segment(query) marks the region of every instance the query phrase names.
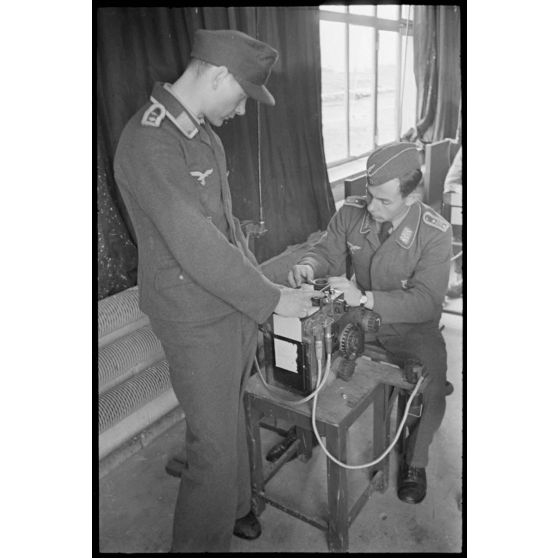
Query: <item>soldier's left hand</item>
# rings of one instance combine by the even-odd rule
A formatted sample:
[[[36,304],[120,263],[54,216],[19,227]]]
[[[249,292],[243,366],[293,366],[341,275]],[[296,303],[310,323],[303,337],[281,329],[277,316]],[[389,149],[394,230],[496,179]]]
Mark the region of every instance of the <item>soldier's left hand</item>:
[[[329,277],[329,283],[331,287],[344,293],[344,299],[348,306],[359,306],[362,294],[355,284],[344,276],[340,276],[336,277]]]

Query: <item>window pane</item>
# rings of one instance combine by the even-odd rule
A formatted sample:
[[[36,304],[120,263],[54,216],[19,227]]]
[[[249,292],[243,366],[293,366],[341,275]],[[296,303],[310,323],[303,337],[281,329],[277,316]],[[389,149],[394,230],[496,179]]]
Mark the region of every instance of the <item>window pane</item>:
[[[385,31],[379,31],[378,74],[378,106],[377,110],[378,126],[378,144],[383,144],[398,139],[398,133],[396,130],[396,94],[397,72],[397,46],[399,34],[397,32]]]
[[[403,96],[402,105],[402,115],[401,136],[411,128],[415,126],[416,102],[416,86],[413,68],[414,61],[413,46],[413,37],[409,35],[406,39],[403,35],[402,42],[401,58],[402,78],[402,92]]]
[[[399,5],[377,5],[377,17],[386,19],[390,19],[395,20],[399,19]]]
[[[375,6],[369,5],[352,5],[354,6],[349,6],[349,13],[360,15],[363,15],[374,16],[374,10]]]
[[[344,5],[322,5],[318,7],[322,10],[338,12],[345,13],[346,11],[346,6]]]
[[[346,87],[346,61],[345,24],[337,22],[320,21],[320,39],[322,74],[322,114],[324,147],[327,164],[334,161],[347,158],[348,154],[347,147]]]
[[[350,58],[349,62],[350,74],[349,82],[350,102],[349,110],[350,118],[350,156],[357,156],[373,149],[374,143],[374,131],[373,108],[374,99],[373,92],[374,81],[373,76],[373,61],[374,29],[356,25],[349,25],[349,50]]]
[[[401,14],[401,18],[406,19],[413,20],[413,6],[409,5],[403,5],[402,8]]]

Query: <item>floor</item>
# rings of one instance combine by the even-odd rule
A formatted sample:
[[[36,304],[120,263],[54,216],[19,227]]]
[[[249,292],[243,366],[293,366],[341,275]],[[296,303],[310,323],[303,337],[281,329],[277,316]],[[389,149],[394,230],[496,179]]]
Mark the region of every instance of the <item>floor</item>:
[[[462,487],[462,316],[445,312],[442,319],[443,333],[448,349],[448,378],[456,389],[448,399],[444,421],[431,446],[427,498],[419,505],[409,505],[398,500],[395,491],[395,462],[392,454],[389,486],[385,494],[373,493],[351,527],[349,533],[349,552],[462,552],[462,520],[461,509]],[[183,444],[184,424],[179,423],[99,481],[100,531],[100,551],[134,553],[167,552],[170,546],[173,510],[179,480],[165,473],[165,465],[169,457],[179,452]],[[247,541],[233,537],[231,552],[327,552],[326,533],[269,505],[260,518],[264,533],[256,541]],[[265,489],[278,492],[294,506],[312,514],[325,514],[327,497],[325,485],[326,458],[317,447],[311,460],[307,463],[297,460],[287,463]],[[357,462],[367,444],[367,418],[364,414],[351,429],[349,458]],[[362,471],[350,472],[351,487],[357,490],[364,484]],[[263,430],[264,451],[279,439],[276,433]],[[449,301],[448,310],[461,310],[462,300]]]

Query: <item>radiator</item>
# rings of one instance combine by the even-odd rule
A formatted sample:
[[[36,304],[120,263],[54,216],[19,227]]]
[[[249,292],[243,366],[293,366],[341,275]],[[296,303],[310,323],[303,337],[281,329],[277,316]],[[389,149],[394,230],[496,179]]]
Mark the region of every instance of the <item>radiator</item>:
[[[179,412],[172,417],[172,421],[168,421],[164,428],[169,428],[184,417],[178,406],[178,402],[172,390],[167,390],[155,399],[145,404],[109,429],[99,435],[99,461],[114,452],[112,455],[118,454],[118,450],[127,442],[138,436],[141,438],[144,434],[144,430],[150,427],[163,416],[175,409]],[[145,445],[141,443],[135,449],[136,452]],[[115,461],[115,465],[118,465],[118,461]]]
[[[146,325],[100,349],[98,357],[98,380],[99,394],[103,394],[125,380],[165,358],[161,343],[148,325]]]
[[[120,337],[140,327],[149,323],[147,316],[140,311],[138,304],[138,290],[136,286],[99,301],[98,306],[98,343],[99,349],[105,346]]]
[[[103,432],[127,416],[147,402],[152,400],[171,388],[167,361],[162,361],[115,387],[107,392],[99,396],[99,433]]]
[[[177,401],[171,386],[168,367],[161,344],[151,329],[147,316],[141,312],[138,306],[138,293],[137,286],[102,300],[98,304],[98,410],[99,460],[117,450],[178,406]]]

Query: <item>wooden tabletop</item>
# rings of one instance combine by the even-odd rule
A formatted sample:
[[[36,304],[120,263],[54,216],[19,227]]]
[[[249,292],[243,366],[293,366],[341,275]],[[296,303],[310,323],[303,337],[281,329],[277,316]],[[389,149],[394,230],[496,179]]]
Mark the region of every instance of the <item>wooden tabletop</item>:
[[[369,359],[359,357],[354,374],[348,382],[337,378],[329,379],[327,384],[318,395],[316,420],[327,424],[338,425],[343,423],[354,413],[360,414],[372,401],[374,392],[381,384]],[[312,401],[297,405],[291,402],[302,400],[303,396],[281,389],[281,394],[270,393],[263,384],[258,374],[254,374],[248,382],[246,390],[247,393],[273,403],[276,407],[291,411],[295,411],[305,416],[311,417]]]

